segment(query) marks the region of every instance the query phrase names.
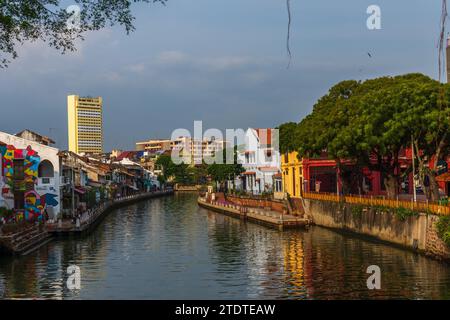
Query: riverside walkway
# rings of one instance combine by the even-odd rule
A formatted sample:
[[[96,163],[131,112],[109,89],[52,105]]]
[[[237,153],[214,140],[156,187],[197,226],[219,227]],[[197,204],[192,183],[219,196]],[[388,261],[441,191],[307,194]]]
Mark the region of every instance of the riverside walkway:
[[[285,228],[305,227],[309,226],[310,222],[307,218],[280,213],[275,211],[238,205],[219,201],[207,201],[207,199],[203,197],[198,197],[198,206],[235,217],[273,227],[275,227],[281,230]]]
[[[109,200],[100,204],[97,206],[85,212],[78,218],[74,222],[73,219],[69,219],[61,220],[55,223],[47,224],[47,231],[52,234],[60,234],[81,233],[87,231],[98,223],[110,211],[115,208],[135,202],[151,198],[174,194],[173,191],[156,191],[154,192],[149,192],[117,198],[113,200]]]

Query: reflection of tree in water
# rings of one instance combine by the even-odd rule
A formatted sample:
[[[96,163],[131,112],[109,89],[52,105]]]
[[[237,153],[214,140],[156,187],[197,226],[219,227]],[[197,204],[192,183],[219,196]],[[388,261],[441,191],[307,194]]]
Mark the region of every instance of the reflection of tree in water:
[[[240,265],[245,257],[244,249],[244,243],[242,236],[247,230],[246,224],[238,220],[214,213],[210,212],[208,214],[208,219],[213,222],[212,228],[208,228],[209,237],[212,241],[212,244],[210,248],[211,254],[216,260],[219,271],[235,271],[236,267]]]
[[[347,298],[351,299],[382,298],[418,298],[439,299],[446,295],[444,292],[450,292],[450,271],[445,265],[408,251],[377,243],[370,242],[340,234],[324,229],[316,227],[314,231],[305,235],[305,267],[308,290],[310,298],[329,299]],[[378,265],[381,269],[381,290],[367,290],[366,279],[370,276],[366,272],[366,268],[370,265]]]

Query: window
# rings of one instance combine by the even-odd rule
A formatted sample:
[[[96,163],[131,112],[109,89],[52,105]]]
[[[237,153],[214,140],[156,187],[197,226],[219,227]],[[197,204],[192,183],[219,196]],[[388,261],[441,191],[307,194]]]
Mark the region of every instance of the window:
[[[53,166],[51,162],[47,160],[43,160],[39,165],[38,170],[38,177],[41,178],[47,178],[54,177],[54,170]]]

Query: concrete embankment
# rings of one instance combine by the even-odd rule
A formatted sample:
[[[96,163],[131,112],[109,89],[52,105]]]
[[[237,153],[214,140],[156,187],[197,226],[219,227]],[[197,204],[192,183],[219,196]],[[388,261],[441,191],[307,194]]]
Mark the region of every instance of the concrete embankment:
[[[172,195],[174,191],[158,191],[156,192],[151,192],[128,196],[113,200],[107,201],[100,205],[90,212],[86,212],[83,214],[78,222],[74,223],[70,220],[65,220],[65,221],[53,224],[49,224],[47,227],[48,232],[55,235],[72,234],[82,233],[90,230],[98,224],[108,213],[114,209],[147,199],[164,196]]]
[[[336,202],[312,199],[304,199],[305,209],[306,214],[311,218],[314,224],[325,227],[356,233],[413,250],[441,260],[450,261],[450,249],[440,238],[437,233],[437,229],[436,225],[439,219],[438,215],[421,213],[417,215],[400,218],[393,209],[363,206],[342,202]]]
[[[301,217],[288,215],[273,211],[237,205],[236,204],[224,203],[213,201],[208,202],[205,198],[199,196],[198,201],[199,206],[234,217],[268,226],[277,228],[281,230],[285,228],[305,227],[309,224],[308,220]]]

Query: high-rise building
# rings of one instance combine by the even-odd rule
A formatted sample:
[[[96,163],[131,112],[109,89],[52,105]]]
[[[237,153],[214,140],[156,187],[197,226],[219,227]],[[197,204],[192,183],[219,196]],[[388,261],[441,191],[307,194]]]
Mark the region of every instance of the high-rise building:
[[[80,97],[76,95],[69,95],[67,100],[68,104],[68,143],[69,151],[77,153],[103,153],[103,136],[102,113],[102,97]]]

